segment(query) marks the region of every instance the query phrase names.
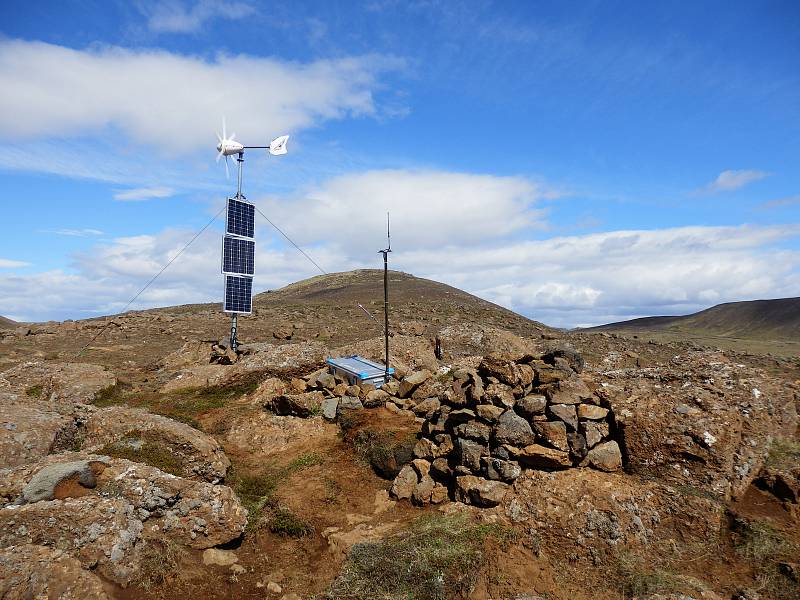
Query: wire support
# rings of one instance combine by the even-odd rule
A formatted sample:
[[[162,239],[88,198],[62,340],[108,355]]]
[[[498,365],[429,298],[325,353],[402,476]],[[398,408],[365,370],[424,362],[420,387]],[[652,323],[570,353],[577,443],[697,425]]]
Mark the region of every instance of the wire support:
[[[184,247],[164,265],[164,267],[149,280],[141,290],[129,301],[125,307],[119,314],[124,314],[140,295],[149,288],[153,282],[189,247],[222,213],[225,209],[224,205],[220,210],[202,229],[198,231]],[[96,341],[113,321],[113,319],[108,321],[104,327],[74,356],[78,358],[90,345]]]
[[[323,274],[326,275],[329,274],[312,258],[285,233],[276,225],[259,209],[257,205],[254,205],[259,214],[266,219],[269,224],[274,228],[305,257]]]

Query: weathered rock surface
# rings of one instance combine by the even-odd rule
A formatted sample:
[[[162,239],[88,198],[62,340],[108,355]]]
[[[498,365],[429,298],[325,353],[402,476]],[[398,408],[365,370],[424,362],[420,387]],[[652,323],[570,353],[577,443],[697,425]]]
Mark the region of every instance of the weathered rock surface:
[[[124,443],[132,446],[135,451],[137,445],[150,444],[158,446],[160,450],[170,453],[180,461],[185,476],[216,483],[224,479],[230,462],[218,442],[210,436],[188,425],[160,415],[152,414],[142,409],[116,406],[97,410],[87,420],[82,431],[83,440],[81,449],[90,452],[96,452],[109,445]]]
[[[314,412],[320,409],[325,396],[321,392],[315,391],[298,394],[283,394],[276,397],[271,401],[271,409],[278,415],[293,415],[303,417],[309,417]]]
[[[106,577],[124,585],[135,579],[146,540],[168,538],[178,543],[199,549],[213,547],[233,540],[243,533],[246,522],[246,512],[228,487],[175,477],[152,467],[124,460],[78,453],[48,456],[42,463],[2,471],[4,507],[0,509],[0,546],[27,544],[56,546],[78,559],[85,568],[93,568]],[[42,469],[71,462],[70,471],[78,461],[103,463],[104,469],[95,469],[95,488],[82,488],[80,496],[18,504],[8,498],[19,498]]]
[[[456,477],[456,499],[462,502],[482,507],[490,507],[497,506],[503,499],[509,489],[508,485],[499,481],[491,481],[477,477],[468,475]]]
[[[30,544],[22,544],[0,549],[0,598],[7,600],[47,599],[52,600],[104,600],[108,598],[101,581],[95,574],[83,568],[81,562],[60,549]]]
[[[33,462],[52,452],[71,447],[77,431],[75,419],[51,410],[46,402],[21,400],[17,394],[0,393],[0,467],[11,467]]]
[[[8,390],[19,394],[25,394],[36,399],[51,401],[63,401],[77,403],[91,403],[99,392],[116,384],[116,376],[102,366],[84,363],[27,362],[16,366],[0,374],[0,380],[4,380]]]

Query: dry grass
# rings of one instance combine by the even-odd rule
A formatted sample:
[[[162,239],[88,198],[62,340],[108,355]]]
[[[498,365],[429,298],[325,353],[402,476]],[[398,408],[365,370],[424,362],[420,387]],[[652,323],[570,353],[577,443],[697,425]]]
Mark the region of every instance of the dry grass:
[[[154,589],[169,583],[179,571],[179,566],[186,554],[185,548],[176,542],[168,538],[164,538],[160,540],[149,540],[147,544],[142,551],[138,584],[146,593],[148,597],[159,597]]]
[[[419,518],[409,529],[374,543],[357,544],[351,550],[341,572],[324,597],[333,600],[443,600],[449,598],[466,598],[475,586],[484,554],[484,545],[488,537],[507,541],[510,531],[500,526],[475,524],[464,516],[437,516]]]
[[[150,465],[170,474],[182,477],[187,475],[186,469],[182,461],[169,446],[160,441],[146,432],[141,432],[136,429],[127,434],[121,439],[105,446],[100,450],[101,454]]]
[[[735,524],[732,537],[736,552],[751,563],[756,581],[757,588],[770,598],[777,600],[787,600],[800,598],[800,583],[781,573],[781,563],[788,561],[795,563],[800,547],[786,538],[784,534],[767,522],[738,520]]]
[[[768,456],[765,465],[770,468],[779,469],[791,469],[800,466],[800,441],[781,439],[777,439],[771,444]]]

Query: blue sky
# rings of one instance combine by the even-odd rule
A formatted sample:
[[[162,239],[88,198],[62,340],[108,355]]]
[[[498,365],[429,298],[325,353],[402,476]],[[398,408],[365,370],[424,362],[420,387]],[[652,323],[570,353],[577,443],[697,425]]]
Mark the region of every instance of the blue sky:
[[[258,145],[284,132],[292,135],[286,157],[247,154],[244,192],[330,271],[377,266],[385,211],[393,212],[393,267],[450,283],[550,324],[570,327],[646,315],[687,313],[724,301],[800,295],[800,6],[795,2],[354,2],[200,2],[4,2],[0,8],[0,197],[4,212],[0,250],[0,314],[23,320],[79,318],[117,311],[217,212],[235,184],[213,158],[223,115],[239,140]],[[135,304],[135,308],[220,299],[218,220]],[[259,225],[256,290],[271,289],[314,274],[315,269],[263,222]]]

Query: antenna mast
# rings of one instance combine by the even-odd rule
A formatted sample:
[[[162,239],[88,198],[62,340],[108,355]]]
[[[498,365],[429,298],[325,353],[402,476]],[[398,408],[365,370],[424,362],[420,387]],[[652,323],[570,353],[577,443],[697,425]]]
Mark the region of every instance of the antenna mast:
[[[389,378],[389,309],[388,286],[388,255],[391,251],[390,225],[389,212],[387,212],[387,248],[379,251],[383,255],[384,269],[384,326],[385,348],[385,369],[384,382],[388,382]]]

